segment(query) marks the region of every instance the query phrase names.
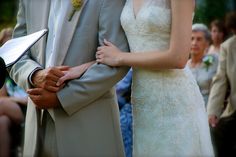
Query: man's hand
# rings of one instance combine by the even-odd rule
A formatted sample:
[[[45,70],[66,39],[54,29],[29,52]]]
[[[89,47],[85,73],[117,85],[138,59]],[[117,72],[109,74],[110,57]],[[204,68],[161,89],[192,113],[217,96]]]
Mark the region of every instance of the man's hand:
[[[208,118],[208,119],[210,126],[214,128],[214,126],[215,128],[218,122],[218,120],[217,116],[213,115],[209,115]]]
[[[32,82],[36,88],[42,88],[52,92],[56,92],[60,90],[64,85],[63,83],[61,86],[57,86],[56,84],[59,79],[63,76],[64,76],[64,71],[70,70],[68,66],[59,66],[57,67],[51,67],[43,70],[39,70],[35,72],[32,76]]]
[[[60,103],[55,92],[51,92],[46,90],[42,88],[35,88],[33,89],[28,89],[27,92],[32,101],[33,101],[38,108],[43,109],[55,108],[59,106],[60,104]]]

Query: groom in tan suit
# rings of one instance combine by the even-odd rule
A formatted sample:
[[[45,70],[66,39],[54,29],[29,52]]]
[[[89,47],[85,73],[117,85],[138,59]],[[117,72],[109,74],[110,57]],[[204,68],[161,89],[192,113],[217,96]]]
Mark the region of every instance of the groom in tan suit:
[[[213,84],[211,90],[207,107],[209,118],[209,122],[212,128],[213,139],[215,147],[216,154],[220,157],[231,156],[236,156],[236,12],[228,14],[226,21],[226,25],[232,30],[234,35],[223,43],[221,46],[218,69],[216,75],[213,79]],[[227,97],[228,102],[225,108],[224,103]],[[229,91],[229,96],[226,95]]]
[[[103,44],[104,39],[111,41],[122,50],[128,52],[128,47],[126,38],[120,24],[120,16],[125,0],[76,0],[82,2],[82,6],[72,14],[73,6],[70,0],[20,0],[17,18],[17,23],[14,33],[14,37],[20,37],[40,30],[45,28],[49,29],[48,36],[41,40],[24,56],[15,64],[11,68],[10,75],[16,83],[26,90],[34,88],[37,88],[40,94],[36,95],[37,102],[29,99],[27,109],[24,147],[24,152],[23,156],[67,156],[90,157],[120,157],[124,156],[123,146],[119,124],[119,112],[113,87],[126,73],[129,68],[114,68],[101,64],[93,64],[80,78],[69,81],[62,89],[50,88],[50,84],[56,84],[57,77],[63,76],[61,64],[73,67],[94,60],[97,47]],[[56,82],[48,81],[48,77]],[[70,14],[72,15],[69,21]]]

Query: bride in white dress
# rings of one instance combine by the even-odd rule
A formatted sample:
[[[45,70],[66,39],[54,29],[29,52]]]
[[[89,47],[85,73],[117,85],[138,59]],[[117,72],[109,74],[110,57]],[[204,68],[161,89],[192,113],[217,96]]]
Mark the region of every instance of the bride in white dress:
[[[133,112],[133,157],[154,157],[156,156],[167,157],[173,156],[182,157],[190,157],[194,156],[199,157],[210,157],[214,156],[210,135],[207,117],[202,96],[196,83],[189,69],[185,65],[189,57],[192,21],[192,17],[194,5],[194,0],[127,0],[121,15],[121,22],[127,37],[131,51],[131,53],[126,53],[122,52],[110,42],[104,41],[106,46],[99,47],[96,57],[97,62],[107,64],[111,66],[133,66],[133,72],[132,96]],[[63,82],[68,79],[79,76],[83,73],[83,69],[87,69],[92,63],[84,64],[85,68],[77,67],[67,73],[59,82]]]
[[[193,0],[127,0],[121,16],[121,22],[128,39],[129,45],[132,53],[123,53],[108,41],[105,42],[107,46],[99,47],[97,54],[97,62],[103,63],[113,66],[133,66],[133,72],[132,98],[133,110],[133,156],[137,157],[170,156],[184,157],[185,156],[214,156],[208,124],[206,112],[204,106],[204,102],[197,85],[189,69],[184,67],[187,61],[189,55],[191,34],[192,18],[194,4]]]

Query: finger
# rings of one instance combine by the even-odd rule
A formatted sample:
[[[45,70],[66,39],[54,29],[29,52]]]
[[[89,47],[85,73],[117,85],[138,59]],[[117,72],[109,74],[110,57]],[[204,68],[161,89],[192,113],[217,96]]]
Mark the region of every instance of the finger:
[[[45,82],[50,81],[52,81],[57,82],[60,77],[64,76],[64,73],[60,71],[60,73],[54,71],[50,71],[46,73],[45,78]]]
[[[98,63],[102,63],[102,59],[96,59],[97,64]]]
[[[40,96],[42,95],[29,95],[30,99],[35,102],[36,102],[40,101],[42,97]]]
[[[59,76],[59,78],[65,75],[64,74],[62,71],[63,70],[57,69],[55,69],[53,72],[54,75],[58,78]],[[65,68],[64,67],[64,69],[65,69]]]
[[[102,52],[103,51],[99,50],[96,52],[96,55],[100,55]]]
[[[97,49],[97,51],[101,51],[102,50],[102,46],[99,46]]]
[[[67,71],[72,67],[68,66],[59,66],[58,69],[62,71]]]
[[[102,51],[97,51],[96,54],[97,57],[101,56],[103,53]]]
[[[213,118],[209,118],[208,122],[209,120],[209,123],[213,123],[214,119]]]
[[[69,75],[64,75],[66,76],[61,77],[56,84],[57,86],[61,86],[65,81],[69,79],[68,76]]]
[[[65,83],[64,83],[60,85],[60,89],[59,90],[63,89],[65,87]]]
[[[216,123],[211,123],[211,127],[214,127],[212,128],[216,127]]]
[[[40,88],[36,88],[32,89],[28,89],[27,92],[29,95],[40,95],[42,93],[42,89]]]
[[[212,127],[216,127],[217,121],[217,120],[214,116],[211,120],[210,118],[210,123]]]
[[[104,58],[104,55],[103,54],[99,54],[95,57],[98,59],[100,59]]]
[[[95,59],[101,61],[103,58],[104,57],[99,56]]]
[[[51,91],[50,89],[54,88],[54,89],[58,88],[58,87],[57,83],[60,78],[58,78],[57,81],[51,81],[51,80],[46,82],[44,86],[43,87],[43,88]],[[63,77],[64,77],[64,76],[63,75]],[[55,92],[55,91],[54,90],[54,92]]]
[[[45,87],[48,86],[52,86],[56,87],[56,82],[58,81],[49,80],[45,83]],[[59,80],[59,79],[60,78],[56,79]]]
[[[57,82],[58,81],[60,77],[58,76],[56,76],[52,74],[48,75],[47,74],[45,82],[52,81],[53,82]],[[63,76],[63,75],[62,74],[62,76]]]
[[[60,90],[60,86],[55,87],[53,86],[47,86],[46,89],[47,90],[51,92],[58,92]]]
[[[96,56],[96,59],[100,58],[100,54],[96,54],[95,58]]]
[[[104,44],[108,46],[113,46],[113,44],[107,40],[105,38],[104,40]]]
[[[54,79],[52,80],[57,81],[60,77],[64,76],[64,73],[62,71],[55,67],[52,68],[51,67],[47,73],[47,74],[46,78],[50,79]]]
[[[42,103],[42,97],[39,95],[29,95],[30,99],[32,100],[36,107],[41,108],[40,106]]]
[[[68,75],[69,72],[68,71],[64,71],[64,76],[63,76],[57,80],[59,81],[56,82],[56,86],[62,86],[60,85],[64,84],[65,80],[69,74]]]

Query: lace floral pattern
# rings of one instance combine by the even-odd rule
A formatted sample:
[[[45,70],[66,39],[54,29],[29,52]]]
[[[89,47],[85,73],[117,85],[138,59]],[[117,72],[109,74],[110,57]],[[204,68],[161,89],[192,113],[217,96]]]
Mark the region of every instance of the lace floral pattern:
[[[133,109],[133,128],[134,133],[133,150],[133,155],[138,157],[143,156],[148,157],[157,156],[214,156],[210,136],[206,113],[204,106],[204,102],[197,85],[189,69],[187,68],[180,70],[175,69],[171,70],[166,70],[154,71],[135,68],[133,72],[132,99]],[[153,50],[168,50],[170,39],[171,17],[170,0],[147,0],[136,14],[134,12],[132,0],[127,0],[121,16],[121,22],[126,34],[130,46],[131,52],[145,52]]]

